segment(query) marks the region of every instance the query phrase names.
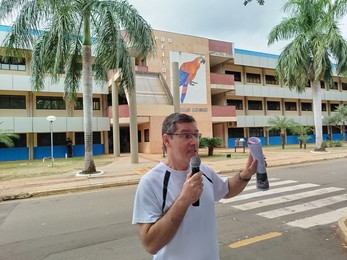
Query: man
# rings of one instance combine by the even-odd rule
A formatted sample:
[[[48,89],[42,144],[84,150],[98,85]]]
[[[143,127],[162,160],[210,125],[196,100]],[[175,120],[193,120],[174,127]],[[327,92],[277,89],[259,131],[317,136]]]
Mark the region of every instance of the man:
[[[67,157],[70,158],[72,157],[72,140],[69,138],[68,137],[66,142],[67,152]]]
[[[167,154],[166,158],[142,177],[137,189],[135,198],[132,224],[137,224],[140,240],[147,251],[154,255],[154,259],[178,259],[219,260],[216,221],[214,203],[222,198],[230,198],[241,192],[256,171],[257,161],[249,156],[245,169],[234,177],[223,180],[211,169],[204,164],[200,164],[200,173],[191,174],[190,159],[198,153],[200,135],[195,119],[191,116],[179,113],[174,113],[165,118],[162,127],[162,141]],[[199,199],[200,206],[191,206]]]

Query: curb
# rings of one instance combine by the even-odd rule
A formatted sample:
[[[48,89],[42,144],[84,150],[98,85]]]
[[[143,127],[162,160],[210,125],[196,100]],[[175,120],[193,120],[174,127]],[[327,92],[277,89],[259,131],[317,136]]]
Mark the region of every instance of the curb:
[[[337,227],[337,232],[342,242],[346,245],[347,245],[347,217],[343,217],[339,219]]]
[[[116,187],[132,185],[138,184],[139,180],[136,179],[134,180],[118,181],[114,182],[101,184],[87,185],[75,187],[67,188],[52,189],[48,190],[37,191],[29,193],[24,193],[12,195],[4,196],[0,196],[0,202],[4,201],[22,199],[37,197],[47,196],[52,195],[57,195],[62,194],[79,192],[99,189]]]

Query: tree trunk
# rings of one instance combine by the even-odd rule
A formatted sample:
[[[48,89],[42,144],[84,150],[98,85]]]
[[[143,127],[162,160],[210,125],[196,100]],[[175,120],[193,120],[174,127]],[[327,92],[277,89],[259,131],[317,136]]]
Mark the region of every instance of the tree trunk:
[[[303,141],[301,140],[299,140],[300,148],[301,149],[303,145]]]
[[[83,97],[84,129],[84,141],[85,149],[84,168],[83,173],[88,174],[92,173],[96,173],[96,168],[93,160],[92,147],[93,143],[92,122],[92,95],[93,91],[92,86],[92,73],[91,50],[91,46],[87,45],[84,45],[83,48],[82,82],[83,88]]]
[[[313,110],[315,129],[315,150],[318,151],[325,151],[325,149],[322,145],[323,141],[322,124],[322,103],[321,90],[320,81],[319,80],[315,80],[311,82],[312,95],[313,103]]]
[[[282,149],[285,149],[285,133],[281,133],[280,135],[281,137],[282,145]]]
[[[214,147],[212,146],[208,146],[208,156],[213,156]]]
[[[130,128],[130,142],[131,162],[133,163],[137,163],[139,162],[138,155],[138,137],[137,116],[137,107],[136,92],[136,88],[135,67],[135,58],[131,57],[131,60],[134,86],[128,86],[129,94],[129,106]]]

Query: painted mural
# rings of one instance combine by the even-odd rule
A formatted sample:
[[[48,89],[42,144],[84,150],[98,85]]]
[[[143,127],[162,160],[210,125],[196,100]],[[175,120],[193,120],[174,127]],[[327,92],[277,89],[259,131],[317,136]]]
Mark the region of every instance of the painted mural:
[[[186,53],[170,51],[170,62],[178,62],[179,66],[178,76],[179,78],[179,86],[170,86],[174,87],[178,87],[180,90],[180,102],[186,104],[207,104],[206,83],[206,77],[205,58],[203,55],[199,55],[190,53]],[[172,80],[172,74],[171,77]]]

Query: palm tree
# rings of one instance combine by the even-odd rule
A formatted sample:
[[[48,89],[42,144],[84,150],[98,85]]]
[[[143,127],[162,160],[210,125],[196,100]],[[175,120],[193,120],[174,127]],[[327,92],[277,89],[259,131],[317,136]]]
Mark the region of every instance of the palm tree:
[[[84,132],[85,156],[83,173],[95,173],[96,169],[92,155],[92,85],[93,75],[97,82],[104,85],[107,78],[107,72],[112,69],[120,69],[120,88],[126,87],[130,91],[134,85],[133,72],[131,68],[130,56],[128,51],[131,46],[131,52],[140,57],[145,57],[154,51],[155,42],[150,25],[140,16],[135,8],[126,1],[118,0],[105,1],[101,0],[2,0],[0,4],[0,15],[3,19],[15,17],[11,30],[4,41],[5,51],[4,56],[20,57],[24,55],[23,50],[33,49],[32,56],[32,84],[35,90],[42,90],[44,86],[44,77],[49,74],[53,82],[57,82],[60,76],[65,75],[65,98],[67,102],[73,102],[81,80],[83,88]]]
[[[336,68],[337,75],[343,75],[347,70],[347,43],[344,39],[338,27],[338,21],[346,12],[347,4],[347,0],[338,0],[334,1],[326,0],[289,0],[284,5],[283,9],[285,13],[289,13],[288,17],[283,19],[282,22],[273,28],[268,37],[268,44],[270,45],[279,40],[287,40],[294,39],[284,48],[279,57],[276,69],[279,79],[291,89],[295,89],[299,92],[304,92],[309,81],[312,91],[314,122],[316,138],[315,143],[315,150],[326,150],[322,145],[323,141],[322,127],[321,90],[320,80],[324,80],[328,86],[333,86],[333,66],[331,58],[337,63]]]
[[[343,140],[346,140],[346,133],[347,115],[347,105],[339,105],[336,109],[334,114],[333,115],[328,117],[325,119],[327,124],[339,128],[341,131],[343,136]]]
[[[309,134],[313,132],[313,128],[309,126],[305,126],[297,123],[295,123],[290,127],[290,131],[294,134],[298,135],[299,142],[300,146],[301,149],[303,144],[305,150],[306,148],[307,141],[312,137]]]
[[[223,142],[221,138],[217,137],[207,138],[209,137],[204,137],[200,139],[199,147],[203,148],[207,147],[208,149],[208,156],[213,156],[213,152],[215,147],[221,147],[223,144]]]
[[[288,119],[288,118],[284,116],[284,117],[275,116],[274,118],[269,118],[268,123],[271,126],[267,128],[269,129],[267,130],[280,130],[280,134],[282,143],[282,149],[286,148],[285,147],[286,139],[286,130],[291,128],[294,123],[295,122],[291,119]]]

